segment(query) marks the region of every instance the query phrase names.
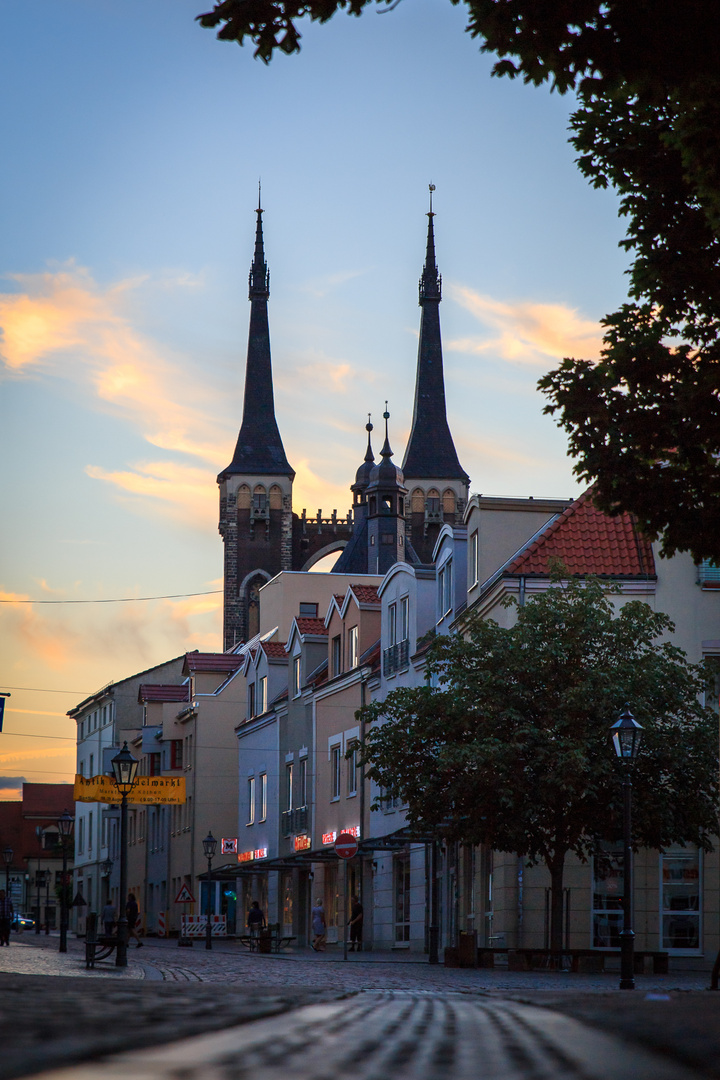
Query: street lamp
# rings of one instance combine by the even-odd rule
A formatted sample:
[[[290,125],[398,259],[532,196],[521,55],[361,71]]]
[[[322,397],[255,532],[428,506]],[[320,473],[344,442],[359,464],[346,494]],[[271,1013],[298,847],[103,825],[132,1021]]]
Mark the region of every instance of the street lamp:
[[[9,900],[10,894],[10,884],[9,875],[14,853],[12,848],[8,846],[3,851],[3,857],[5,864],[6,884],[5,886],[6,896]]]
[[[41,917],[40,892],[45,882],[45,871],[38,866],[36,873],[36,890],[37,912],[35,928],[36,935],[40,935]]]
[[[211,899],[212,877],[212,860],[215,854],[217,845],[217,841],[210,831],[208,835],[203,841],[203,847],[205,856],[208,862],[208,881],[206,923],[206,950],[212,949],[212,941],[211,936],[212,932],[211,921]]]
[[[57,823],[62,849],[61,907],[60,926],[60,941],[59,952],[63,953],[67,952],[68,907],[67,902],[67,863],[68,841],[72,834],[74,825],[74,818],[66,809],[58,819]]]
[[[138,762],[129,751],[126,740],[122,749],[111,761],[116,786],[121,796],[120,864],[119,905],[119,916],[117,930],[118,942],[116,952],[116,967],[127,967],[128,927],[126,909],[127,877],[127,798],[135,785],[138,766]]]
[[[634,989],[634,932],[632,926],[632,861],[631,838],[631,802],[632,798],[631,769],[638,755],[642,738],[642,728],[632,715],[626,702],[624,709],[616,723],[611,726],[612,740],[616,755],[624,767],[623,784],[623,876],[624,880],[623,895],[623,929],[621,933],[621,972],[620,989]]]

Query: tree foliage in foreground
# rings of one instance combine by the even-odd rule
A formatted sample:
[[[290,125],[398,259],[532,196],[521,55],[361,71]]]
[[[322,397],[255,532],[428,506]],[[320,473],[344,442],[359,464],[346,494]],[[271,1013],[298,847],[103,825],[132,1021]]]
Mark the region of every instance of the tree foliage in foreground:
[[[610,744],[609,730],[626,700],[644,729],[643,749],[633,771],[635,845],[659,849],[674,843],[694,843],[709,851],[717,826],[718,718],[700,703],[704,688],[704,668],[689,664],[682,650],[660,638],[674,629],[668,617],[637,601],[627,602],[617,614],[601,582],[557,584],[517,610],[517,621],[510,630],[477,618],[468,624],[466,635],[436,638],[428,654],[428,674],[441,680],[438,688],[399,689],[364,709],[368,727],[363,757],[369,777],[408,804],[408,822],[421,831],[524,856],[530,866],[542,861],[550,872],[552,887],[551,942],[561,947],[563,870],[568,853],[587,861],[600,841],[617,837],[622,821],[621,769]]]

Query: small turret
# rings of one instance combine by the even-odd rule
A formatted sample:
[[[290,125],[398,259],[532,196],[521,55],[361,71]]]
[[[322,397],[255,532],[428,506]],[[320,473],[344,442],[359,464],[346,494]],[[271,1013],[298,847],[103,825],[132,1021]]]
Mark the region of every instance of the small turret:
[[[380,455],[381,459],[371,470],[366,494],[368,522],[368,572],[383,574],[398,561],[406,561],[405,544],[405,505],[407,494],[402,470],[392,463],[393,452],[389,442],[388,426],[389,414],[386,407],[383,417],[385,421],[385,440]]]

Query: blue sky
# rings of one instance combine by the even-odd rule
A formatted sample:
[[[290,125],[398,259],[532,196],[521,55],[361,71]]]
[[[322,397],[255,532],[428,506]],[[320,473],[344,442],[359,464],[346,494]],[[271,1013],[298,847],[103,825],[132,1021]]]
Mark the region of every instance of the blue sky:
[[[277,414],[289,459],[297,471],[295,508],[347,511],[350,482],[363,455],[365,414],[390,402],[392,445],[401,460],[411,416],[418,328],[417,283],[423,260],[429,181],[435,182],[436,244],[444,286],[442,317],[449,417],[461,461],[472,478],[471,490],[489,494],[569,496],[577,491],[563,435],[546,416],[534,384],[564,355],[596,355],[600,318],[624,298],[626,258],[617,246],[623,231],[614,194],[591,190],[575,168],[566,133],[571,99],[490,76],[491,61],[464,32],[464,10],[444,0],[404,0],[394,11],[304,27],[300,56],[276,58],[268,67],[193,22],[204,0],[37,0],[32,6],[4,5],[0,17],[2,252],[0,256],[0,423],[4,541],[0,577],[2,652],[1,689],[13,688],[0,747],[0,797],[13,797],[12,776],[43,782],[72,778],[74,727],[63,714],[87,692],[191,648],[221,648],[219,596],[119,605],[36,605],[24,599],[97,599],[217,590],[221,572],[215,475],[230,460],[240,420],[248,313],[247,292],[258,178],[262,176]]]

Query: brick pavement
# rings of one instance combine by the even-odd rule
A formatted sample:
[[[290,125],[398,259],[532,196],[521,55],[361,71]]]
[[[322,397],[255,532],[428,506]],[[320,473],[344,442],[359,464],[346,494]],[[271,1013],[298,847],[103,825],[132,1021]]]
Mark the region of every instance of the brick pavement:
[[[142,950],[131,949],[127,974],[102,964],[89,979],[84,977],[84,943],[70,936],[67,955],[57,953],[58,938],[26,935],[0,952],[0,1078],[14,1077],[116,1051],[126,1046],[149,1046],[298,1008],[314,1001],[335,1001],[365,990],[445,997],[458,993],[476,1000],[514,1001],[544,1006],[596,1028],[616,1030],[648,1047],[662,1047],[676,1059],[704,1068],[703,1076],[720,1076],[720,996],[704,993],[709,977],[702,973],[638,977],[638,989],[633,995],[618,991],[618,975],[574,975],[569,973],[450,969],[428,965],[423,957],[354,954],[344,963],[341,954],[294,953],[268,957],[251,954],[236,943],[215,941],[209,953],[199,941],[190,949],[179,949],[177,942],[148,939]]]

